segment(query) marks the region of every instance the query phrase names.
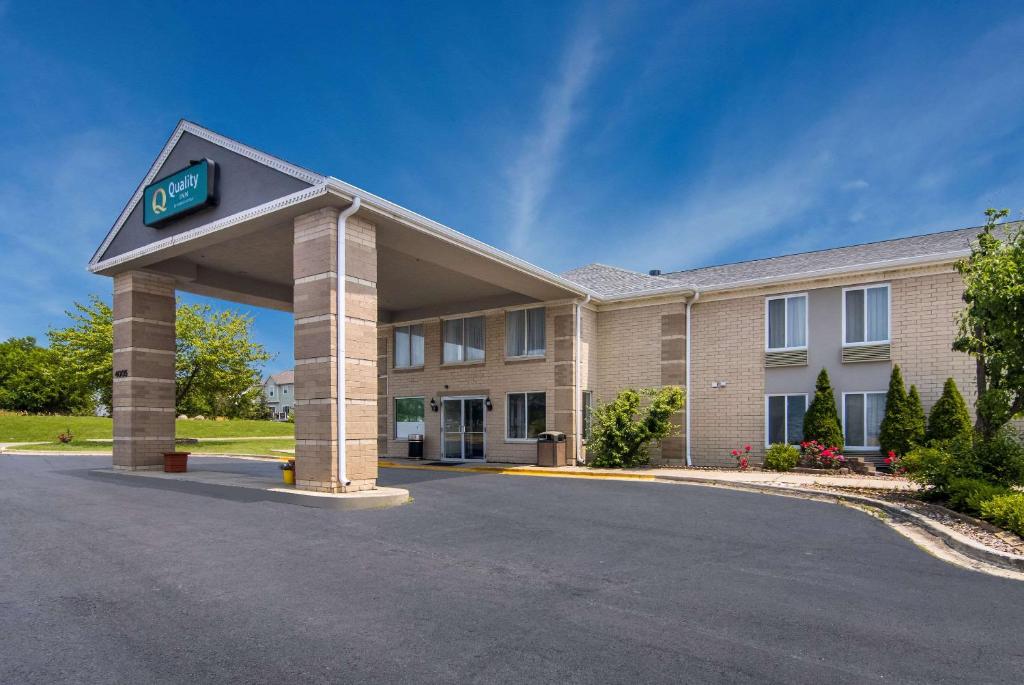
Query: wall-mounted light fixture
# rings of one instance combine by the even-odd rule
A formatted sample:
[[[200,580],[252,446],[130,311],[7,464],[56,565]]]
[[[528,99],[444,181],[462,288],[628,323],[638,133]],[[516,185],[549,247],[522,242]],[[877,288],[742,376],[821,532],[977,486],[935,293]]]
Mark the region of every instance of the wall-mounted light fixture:
[[[492,411],[493,407],[491,400],[488,396],[485,400],[485,406],[487,410],[488,411]]]
[[[438,410],[438,405],[435,399],[431,398],[429,405],[432,412],[437,412]]]

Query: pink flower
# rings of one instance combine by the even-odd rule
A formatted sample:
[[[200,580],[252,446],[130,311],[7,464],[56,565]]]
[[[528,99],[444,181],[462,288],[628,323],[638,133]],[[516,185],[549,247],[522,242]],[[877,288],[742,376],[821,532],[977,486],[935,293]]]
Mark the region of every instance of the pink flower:
[[[735,449],[731,451],[732,456],[739,456],[739,451]]]
[[[744,446],[744,450],[747,452],[750,452],[751,450],[751,445],[748,444]]]

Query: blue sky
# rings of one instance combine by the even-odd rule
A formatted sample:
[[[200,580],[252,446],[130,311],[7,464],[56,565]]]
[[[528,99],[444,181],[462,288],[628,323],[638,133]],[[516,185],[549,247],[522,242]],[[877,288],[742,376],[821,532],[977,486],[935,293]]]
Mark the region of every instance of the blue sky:
[[[557,272],[596,260],[638,270],[677,269],[979,224],[987,206],[1009,207],[1019,217],[1024,189],[1024,4],[987,2],[837,2],[451,3],[73,3],[0,1],[0,245],[7,286],[0,300],[0,337],[44,334],[73,302],[95,292],[109,298],[110,281],[87,274],[85,264],[181,116],[319,172],[332,174]],[[291,365],[291,319],[287,314],[255,310],[257,337],[278,355],[268,371]]]

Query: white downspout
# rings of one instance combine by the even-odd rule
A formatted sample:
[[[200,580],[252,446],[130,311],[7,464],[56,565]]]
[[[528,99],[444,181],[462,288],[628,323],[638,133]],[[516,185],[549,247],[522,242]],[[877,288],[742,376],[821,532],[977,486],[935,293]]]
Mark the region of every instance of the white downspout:
[[[574,357],[575,361],[574,386],[574,404],[576,408],[576,438],[575,461],[580,464],[583,460],[583,427],[581,373],[581,362],[580,355],[582,343],[581,318],[582,307],[591,301],[591,296],[587,295],[583,302],[576,302],[575,321]]]
[[[691,414],[693,398],[691,383],[691,340],[692,336],[691,321],[691,307],[699,298],[700,293],[696,290],[692,297],[687,301],[686,310],[686,335],[685,358],[686,370],[685,374],[686,384],[686,409],[685,426],[686,448],[686,466],[692,466],[691,441]]]
[[[354,196],[351,204],[339,214],[337,225],[337,242],[336,265],[337,279],[336,298],[337,334],[336,345],[337,437],[338,449],[337,457],[338,479],[342,486],[348,486],[351,482],[347,477],[346,444],[345,352],[346,354],[345,338],[346,248],[346,220],[360,208],[360,197]]]

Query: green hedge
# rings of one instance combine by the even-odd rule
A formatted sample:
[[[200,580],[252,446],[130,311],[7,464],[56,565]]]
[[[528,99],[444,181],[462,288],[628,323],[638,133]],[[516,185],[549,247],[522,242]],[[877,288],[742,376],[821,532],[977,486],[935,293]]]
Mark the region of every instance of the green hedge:
[[[1024,538],[1024,493],[1015,493],[999,495],[980,504],[981,517]]]
[[[796,447],[788,444],[777,443],[771,445],[767,451],[764,460],[763,468],[767,470],[778,471],[788,471],[795,467],[799,461],[800,453]]]

